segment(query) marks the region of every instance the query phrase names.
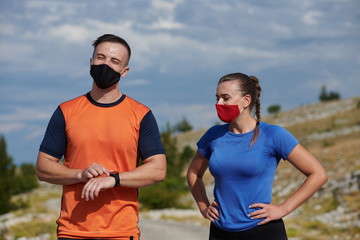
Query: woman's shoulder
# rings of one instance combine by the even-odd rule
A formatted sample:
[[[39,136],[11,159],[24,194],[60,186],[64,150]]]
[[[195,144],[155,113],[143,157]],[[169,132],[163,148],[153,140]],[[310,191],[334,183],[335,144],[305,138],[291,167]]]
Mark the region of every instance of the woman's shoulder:
[[[223,135],[228,131],[229,125],[230,124],[225,124],[221,125],[215,125],[211,127],[204,133],[203,137],[207,138],[211,138],[215,137],[215,138],[219,136]]]
[[[229,124],[223,124],[221,125],[215,125],[209,128],[206,132],[206,133],[209,132],[213,133],[222,132],[227,132],[229,128]]]
[[[260,130],[264,131],[265,133],[272,134],[278,134],[284,131],[286,131],[287,130],[283,127],[278,125],[270,124],[266,122],[261,122],[260,125]]]

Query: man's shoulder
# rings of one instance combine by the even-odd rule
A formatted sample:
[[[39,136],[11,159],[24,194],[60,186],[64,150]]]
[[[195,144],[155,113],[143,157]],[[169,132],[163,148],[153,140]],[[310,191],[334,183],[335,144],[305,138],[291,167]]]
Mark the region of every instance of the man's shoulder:
[[[68,115],[76,112],[80,109],[86,106],[89,102],[87,99],[86,94],[79,96],[72,99],[64,102],[59,105],[60,108],[63,113],[64,114]]]
[[[85,100],[86,100],[86,94],[84,94],[82,95],[69,100],[65,101],[60,104],[60,106],[66,106],[75,104],[79,102],[81,102]]]
[[[150,111],[150,108],[136,100],[126,95],[125,99],[124,100],[128,105],[137,110],[142,110],[146,112]]]

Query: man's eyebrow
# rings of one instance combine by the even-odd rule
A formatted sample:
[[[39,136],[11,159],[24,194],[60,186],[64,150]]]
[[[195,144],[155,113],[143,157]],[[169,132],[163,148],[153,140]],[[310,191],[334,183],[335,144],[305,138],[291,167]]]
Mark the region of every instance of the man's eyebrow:
[[[99,56],[106,57],[106,55],[102,53],[96,53],[95,56]],[[116,60],[122,62],[121,59],[113,57],[111,57],[111,60]]]
[[[121,59],[113,57],[112,56],[111,60],[115,60],[121,62],[122,62]]]

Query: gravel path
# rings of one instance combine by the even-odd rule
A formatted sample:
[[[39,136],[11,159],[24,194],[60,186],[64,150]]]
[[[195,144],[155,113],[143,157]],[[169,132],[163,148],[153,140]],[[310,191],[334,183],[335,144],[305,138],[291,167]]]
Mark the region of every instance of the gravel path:
[[[193,224],[176,222],[172,221],[157,220],[147,219],[141,218],[139,225],[141,232],[141,240],[187,240],[185,239],[194,240],[207,240],[208,238],[209,227],[199,226]]]

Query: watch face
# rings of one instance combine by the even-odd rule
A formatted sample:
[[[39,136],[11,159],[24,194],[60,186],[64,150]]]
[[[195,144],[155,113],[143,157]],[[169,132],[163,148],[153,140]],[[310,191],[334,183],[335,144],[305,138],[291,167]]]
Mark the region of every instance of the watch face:
[[[119,173],[117,171],[113,171],[108,174],[112,175],[117,174]]]

